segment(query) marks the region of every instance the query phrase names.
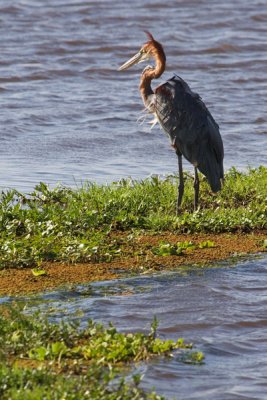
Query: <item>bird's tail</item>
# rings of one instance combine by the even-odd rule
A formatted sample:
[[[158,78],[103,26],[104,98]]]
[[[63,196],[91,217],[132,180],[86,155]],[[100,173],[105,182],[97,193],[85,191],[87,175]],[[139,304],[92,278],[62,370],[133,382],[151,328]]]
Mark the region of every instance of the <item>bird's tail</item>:
[[[218,161],[214,155],[214,153],[210,152],[210,154],[206,156],[204,160],[198,165],[198,169],[205,175],[208,181],[212,191],[215,193],[221,190],[222,186],[222,182],[224,178],[223,161],[218,162]]]

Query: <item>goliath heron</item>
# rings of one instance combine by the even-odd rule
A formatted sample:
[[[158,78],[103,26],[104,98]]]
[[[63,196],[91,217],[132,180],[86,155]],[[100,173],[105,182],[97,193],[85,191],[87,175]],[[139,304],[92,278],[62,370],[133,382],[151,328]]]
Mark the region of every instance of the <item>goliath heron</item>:
[[[221,188],[221,181],[224,177],[223,166],[223,159],[224,155],[223,144],[219,130],[219,127],[215,121],[199,95],[193,92],[185,81],[178,76],[174,76],[166,82],[159,86],[153,91],[151,87],[151,81],[160,77],[165,70],[166,58],[162,45],[154,39],[150,32],[146,32],[149,40],[142,47],[138,53],[122,65],[118,70],[125,70],[133,65],[147,60],[151,58],[155,59],[155,67],[148,65],[142,73],[139,87],[144,104],[149,113],[153,113],[163,129],[169,137],[178,157],[179,182],[177,204],[177,214],[180,210],[184,189],[184,184],[182,164],[182,154],[194,167],[194,210],[198,208],[199,186],[198,170],[205,175],[213,192],[218,192]]]

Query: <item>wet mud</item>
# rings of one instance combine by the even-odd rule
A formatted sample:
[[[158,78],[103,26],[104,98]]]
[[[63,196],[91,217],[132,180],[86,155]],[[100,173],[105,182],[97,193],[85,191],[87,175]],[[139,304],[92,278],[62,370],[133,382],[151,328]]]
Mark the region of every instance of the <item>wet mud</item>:
[[[115,279],[133,274],[148,274],[155,271],[162,271],[185,267],[191,265],[202,267],[212,265],[216,262],[258,253],[266,250],[263,246],[263,242],[266,237],[267,232],[256,232],[252,234],[237,233],[233,234],[220,234],[216,235],[208,234],[177,235],[173,233],[142,235],[129,239],[129,232],[113,234],[122,249],[120,256],[110,262],[96,263],[81,263],[73,264],[54,262],[45,262],[39,267],[47,271],[45,275],[34,277],[31,268],[5,269],[0,272],[0,295],[17,295],[35,293],[54,289],[63,286],[79,284],[85,284],[91,282]],[[159,256],[154,254],[152,250],[163,242],[173,243],[189,241],[196,245],[193,249],[186,249],[182,255]],[[208,248],[199,248],[198,245],[205,241],[214,241],[214,247]]]

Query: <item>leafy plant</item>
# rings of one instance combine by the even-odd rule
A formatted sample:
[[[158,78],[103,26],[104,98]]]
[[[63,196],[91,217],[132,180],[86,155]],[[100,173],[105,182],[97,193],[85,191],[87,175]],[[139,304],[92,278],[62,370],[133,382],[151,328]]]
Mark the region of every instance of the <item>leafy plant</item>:
[[[201,208],[197,213],[192,210],[193,190],[190,177],[186,174],[183,209],[180,215],[176,217],[175,210],[177,187],[177,177],[171,176],[164,179],[154,177],[140,181],[128,179],[102,186],[86,182],[81,188],[73,189],[60,186],[53,188],[42,182],[28,195],[13,190],[0,193],[0,268],[11,267],[40,267],[44,261],[85,262],[109,261],[122,254],[110,238],[113,231],[125,231],[142,230],[147,232],[169,230],[180,233],[188,233],[207,232],[211,233],[260,230],[267,229],[267,167],[260,167],[246,172],[240,172],[233,168],[227,172],[223,189],[215,196],[211,196],[207,182],[203,177],[201,184]],[[157,251],[165,255],[180,255],[182,251],[193,247],[171,245],[167,243]]]
[[[157,247],[152,248],[152,250],[153,254],[161,256],[171,256],[171,255],[175,256],[182,255],[183,253],[183,249],[175,244],[166,243],[162,243]]]
[[[177,247],[179,247],[181,249],[185,250],[189,249],[190,250],[194,250],[196,246],[195,245],[193,242],[189,241],[185,241],[183,242],[179,242],[177,243]]]
[[[172,256],[170,255],[176,256],[183,255],[185,250],[193,250],[195,249],[195,245],[190,241],[186,241],[184,242],[179,242],[175,244],[167,243],[163,242],[157,247],[153,247],[152,250],[153,254],[163,256]]]
[[[181,361],[187,364],[200,365],[204,363],[205,356],[204,355],[202,352],[192,352],[190,353],[184,353],[179,355],[178,358]]]
[[[33,268],[35,269],[31,269],[32,274],[36,277],[45,275],[47,274],[45,270],[37,268]]]
[[[207,248],[211,248],[215,247],[215,243],[213,241],[207,240],[208,241],[204,241],[199,244],[199,248],[202,249]]]
[[[131,379],[122,379],[123,365],[130,365],[136,361],[147,360],[152,357],[181,352],[181,361],[196,363],[200,361],[191,350],[192,344],[185,344],[183,339],[174,340],[163,340],[157,337],[157,321],[155,317],[152,323],[150,333],[121,333],[111,324],[106,327],[89,319],[87,327],[81,329],[77,322],[61,322],[57,324],[50,323],[40,312],[32,316],[26,316],[21,307],[2,307],[2,313],[0,317],[0,347],[1,351],[0,378],[0,396],[2,400],[13,399],[47,399],[61,398],[73,400],[79,398],[97,400],[116,400],[120,398],[126,400],[134,399],[139,400],[164,400],[153,392],[149,393],[144,392],[139,386],[141,379],[137,374]]]

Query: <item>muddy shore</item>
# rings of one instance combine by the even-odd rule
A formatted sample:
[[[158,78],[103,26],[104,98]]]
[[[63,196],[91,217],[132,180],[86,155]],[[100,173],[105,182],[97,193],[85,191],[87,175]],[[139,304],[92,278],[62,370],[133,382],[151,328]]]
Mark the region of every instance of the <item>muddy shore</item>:
[[[46,274],[38,277],[34,276],[31,268],[4,269],[0,271],[0,296],[27,294],[50,290],[66,285],[81,284],[85,284],[94,281],[98,281],[114,279],[131,274],[142,274],[157,271],[161,271],[173,269],[188,265],[194,265],[205,266],[220,261],[251,254],[262,252],[267,250],[263,247],[263,242],[267,235],[267,232],[256,232],[248,234],[241,233],[229,234],[206,234],[178,235],[171,233],[167,233],[155,235],[141,235],[130,241],[126,241],[127,232],[121,234],[121,240],[124,244],[123,249],[123,253],[118,257],[110,262],[96,263],[79,263],[75,264],[59,263],[55,262],[51,263],[45,262],[40,267],[45,270]],[[190,241],[196,245],[194,249],[187,249],[182,255],[168,256],[159,256],[152,253],[151,249],[162,242],[175,243],[179,242]],[[200,249],[197,245],[202,242],[208,240],[214,242],[214,247]]]

